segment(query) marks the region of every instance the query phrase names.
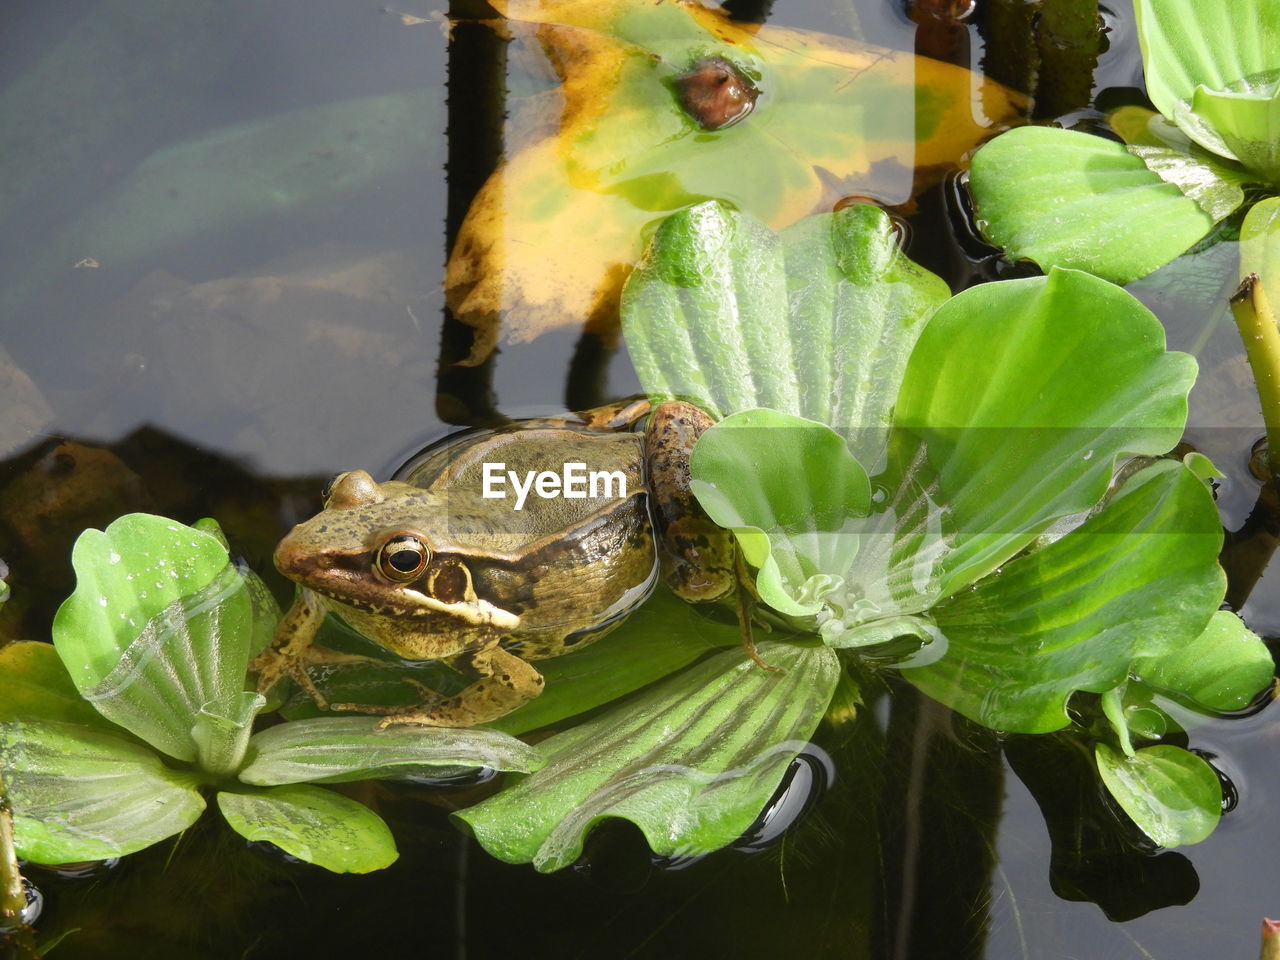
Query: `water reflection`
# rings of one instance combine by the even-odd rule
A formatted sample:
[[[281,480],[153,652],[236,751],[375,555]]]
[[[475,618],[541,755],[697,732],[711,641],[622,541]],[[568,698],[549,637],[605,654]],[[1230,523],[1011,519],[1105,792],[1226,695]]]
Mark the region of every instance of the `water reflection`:
[[[449,50],[448,186],[431,151],[445,135],[443,115],[402,138],[424,150],[413,163],[353,186],[333,183],[265,219],[244,215],[176,234],[123,266],[103,224],[144,159],[279,115],[417,90],[443,104],[447,38],[432,24],[409,27],[367,5],[311,0],[174,4],[105,1],[95,5],[23,5],[4,46],[0,154],[22,157],[21,169],[3,178],[5,264],[40,263],[40,290],[15,265],[5,268],[0,340],[14,359],[5,369],[7,461],[0,515],[16,596],[3,611],[12,635],[41,636],[69,585],[65,556],[76,531],[139,507],[187,519],[213,513],[259,571],[281,531],[314,511],[322,477],[356,465],[382,475],[446,425],[584,407],[639,389],[627,360],[605,336],[565,329],[465,368],[474,334],[443,311],[440,290],[446,253],[475,194],[505,154],[507,95],[522,93],[507,71],[506,42],[483,23],[457,24]],[[80,925],[94,932],[59,949],[68,956],[135,955],[140,938],[195,956],[229,956],[256,942],[265,955],[284,955],[311,937],[349,953],[467,942],[474,956],[521,950],[583,956],[644,952],[952,957],[1250,955],[1257,914],[1275,910],[1269,870],[1257,853],[1274,845],[1276,719],[1271,710],[1237,724],[1211,724],[1195,736],[1239,790],[1239,802],[1212,841],[1185,853],[1154,853],[1120,830],[1079,750],[1052,738],[1013,738],[1003,754],[1017,777],[1004,777],[996,743],[908,693],[880,699],[885,731],[863,721],[853,733],[821,732],[840,778],[820,749],[802,756],[745,847],[754,857],[712,856],[678,871],[652,871],[642,847],[621,845],[608,859],[642,864],[634,875],[608,883],[600,870],[545,878],[474,855],[465,892],[472,920],[457,917],[454,833],[443,817],[392,795],[404,860],[380,877],[299,876],[198,834],[137,860],[125,885],[56,884],[49,933]],[[1202,356],[1191,441],[1228,470],[1218,501],[1232,533],[1226,554],[1235,604],[1255,629],[1280,635],[1280,594],[1266,565],[1277,536],[1275,490],[1247,480],[1241,454],[1258,434],[1222,430],[1255,416],[1234,333],[1173,286],[1155,306],[1177,345]],[[963,194],[955,174],[915,195],[908,252],[957,287],[1029,272],[964,239]],[[896,4],[784,3],[756,5],[781,23],[849,34],[856,19],[870,39],[910,50],[916,37]],[[1110,41],[1095,78],[1138,97],[1134,33],[1128,7],[1108,16]],[[221,157],[226,191],[261,180],[262,162]],[[176,205],[216,184],[163,187],[147,201]],[[957,63],[982,51],[967,28],[951,34]],[[302,138],[288,145],[292,156],[324,162],[325,145]],[[339,930],[317,930],[316,916],[340,909]],[[106,38],[95,60],[81,43],[89,33]],[[342,128],[339,148],[373,143]],[[111,54],[110,37],[122,35],[130,55]],[[35,126],[4,120],[20,107]],[[80,439],[38,443],[42,431]],[[230,207],[200,196],[220,216]]]

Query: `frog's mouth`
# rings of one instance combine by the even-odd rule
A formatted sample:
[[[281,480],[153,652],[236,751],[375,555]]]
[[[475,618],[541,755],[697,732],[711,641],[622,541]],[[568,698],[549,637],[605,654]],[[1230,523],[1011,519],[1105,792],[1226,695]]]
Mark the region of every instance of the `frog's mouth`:
[[[306,587],[336,603],[371,615],[409,619],[445,616],[470,626],[489,626],[499,630],[512,630],[519,626],[520,617],[479,598],[454,602],[445,602],[408,587],[400,587],[391,592],[391,596],[381,595],[377,602],[349,593],[340,593],[310,585]]]

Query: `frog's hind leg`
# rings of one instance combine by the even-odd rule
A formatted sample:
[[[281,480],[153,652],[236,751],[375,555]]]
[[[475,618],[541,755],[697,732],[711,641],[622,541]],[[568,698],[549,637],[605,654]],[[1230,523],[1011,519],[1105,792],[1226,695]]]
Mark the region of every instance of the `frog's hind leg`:
[[[509,713],[540,694],[545,682],[540,673],[526,661],[494,645],[482,650],[461,654],[447,659],[448,664],[465,674],[479,678],[454,696],[442,698],[423,687],[424,702],[408,707],[386,708],[365,708],[355,705],[333,705],[333,709],[356,709],[386,714],[378,728],[399,724],[416,724],[444,727],[468,727],[490,722]]]
[[[755,599],[753,593],[747,585],[749,573],[745,568],[745,560],[737,550],[735,568],[737,573],[735,591],[736,609],[741,642],[744,650],[751,660],[767,671],[782,674],[786,672],[783,668],[767,663],[759,654],[754,642],[752,622],[752,609]]]
[[[714,523],[700,506],[691,490],[689,462],[693,447],[700,435],[714,423],[710,416],[694,405],[683,401],[665,401],[655,406],[646,425],[645,448],[646,472],[661,549],[660,553],[664,580],[678,596],[690,602],[709,602],[727,597],[736,587],[735,548],[732,534]]]

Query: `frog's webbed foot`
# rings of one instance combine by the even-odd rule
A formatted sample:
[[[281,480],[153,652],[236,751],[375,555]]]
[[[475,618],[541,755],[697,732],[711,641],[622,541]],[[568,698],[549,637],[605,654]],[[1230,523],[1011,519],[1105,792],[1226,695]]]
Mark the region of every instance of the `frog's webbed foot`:
[[[276,629],[271,645],[258,654],[249,664],[249,670],[258,675],[257,692],[265,696],[285,676],[291,677],[304,692],[322,709],[328,704],[310,678],[306,668],[315,665],[329,665],[352,662],[378,662],[376,658],[344,653],[313,645],[314,638],[327,613],[311,592],[304,590],[299,595]]]
[[[464,673],[480,676],[477,680],[455,695],[443,698],[423,686],[419,688],[432,695],[424,703],[410,707],[378,708],[368,711],[385,714],[379,729],[395,724],[416,724],[444,727],[467,727],[489,722],[507,714],[540,694],[544,684],[542,676],[529,663],[495,646],[482,650],[449,658],[450,665]]]

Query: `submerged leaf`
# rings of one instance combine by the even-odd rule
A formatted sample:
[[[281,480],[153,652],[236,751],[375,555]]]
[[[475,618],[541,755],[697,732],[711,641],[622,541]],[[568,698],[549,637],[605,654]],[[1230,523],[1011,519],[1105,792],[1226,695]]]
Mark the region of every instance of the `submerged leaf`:
[[[543,692],[530,702],[485,726],[514,735],[544,727],[620,698],[682,668],[717,646],[733,646],[739,643],[738,627],[706,619],[692,606],[661,589],[608,636],[568,655],[537,662],[546,683]],[[388,655],[363,639],[354,642],[334,630],[332,618],[322,638],[324,646],[364,655],[384,655],[378,661],[331,665],[316,684],[330,703],[351,702],[403,707],[419,702],[422,695],[404,679],[411,678],[440,693],[455,693],[466,681],[439,661],[407,663]],[[291,720],[324,715],[305,694],[300,694],[281,711]]]
[[[1216,560],[1222,537],[1217,510],[1202,481],[1177,461],[1161,461],[1132,477],[1099,513],[1051,545],[1007,563],[1001,571],[936,607],[933,612],[948,644],[946,656],[928,666],[904,671],[906,678],[930,696],[989,728],[1043,734],[1069,725],[1065,702],[1075,690],[1102,693],[1120,685],[1143,658],[1161,658],[1196,640],[1220,604],[1226,583]]]
[[[581,853],[585,834],[601,819],[620,816],[637,824],[655,853],[665,856],[694,856],[725,847],[744,832],[774,793],[789,764],[818,723],[830,699],[840,670],[835,653],[826,648],[763,642],[758,649],[766,661],[787,671],[782,676],[762,670],[736,650],[722,653],[539,745],[548,765],[494,797],[458,814],[489,853],[510,863],[532,862],[541,873],[569,866]]]
[[[1134,757],[1127,757],[1104,744],[1098,744],[1094,750],[1099,772],[1106,787],[1122,808],[1144,833],[1161,846],[1172,847],[1197,843],[1207,838],[1216,826],[1221,814],[1222,795],[1221,782],[1209,764],[1195,754],[1174,745],[1160,745],[1139,749]]]
[[[1209,168],[1198,170],[1201,180],[1195,197],[1123,145],[1083,133],[1050,128],[1026,127],[998,136],[974,155],[970,178],[979,226],[990,242],[1005,249],[1010,259],[1030,259],[1044,267],[1058,266],[1082,269],[1118,283],[1128,283],[1173,260],[1206,235],[1221,212],[1239,201],[1239,187],[1213,184]],[[1164,154],[1154,153],[1162,148],[1146,148],[1151,164]]]
[[[260,786],[301,782],[337,782],[432,773],[432,768],[487,767],[497,770],[529,772],[543,765],[537,750],[508,735],[489,730],[394,726],[379,730],[380,717],[321,717],[284,723],[259,732],[249,742],[254,758],[239,774],[240,781]]]
[[[913,168],[944,170],[1021,108],[1020,98],[986,79],[948,64],[795,30],[735,24],[699,3],[651,3],[640,0],[495,2],[519,36],[521,22],[538,24],[536,35],[555,74],[561,78],[558,131],[527,146],[498,169],[475,198],[451,256],[447,279],[448,304],[462,320],[481,328],[481,352],[493,346],[499,316],[515,341],[588,317],[597,329],[609,329],[622,282],[643,247],[642,230],[665,214],[709,199],[721,199],[780,228],[849,194],[870,195],[885,203],[903,202],[913,191]],[[724,61],[761,92],[753,110],[739,121],[710,131],[682,108],[675,81],[709,57]]]
[[[380,817],[363,804],[325,788],[295,784],[253,791],[217,793],[217,801],[220,809],[233,829],[250,841],[271,843],[293,856],[336,873],[365,873],[387,867],[397,859],[398,855],[390,830]]]
[[[12,722],[0,724],[0,778],[13,809],[16,844],[20,856],[43,864],[105,859],[137,851],[185,829],[198,818],[206,805],[188,776],[169,769],[145,746],[95,727],[53,722]]]
[[[72,551],[78,588],[59,610],[54,623],[55,645],[80,693],[104,715],[171,756],[191,762],[199,756],[208,769],[227,773],[239,760],[226,754],[231,740],[244,744],[247,724],[262,702],[243,697],[247,661],[280,615],[277,606],[257,576],[230,563],[224,543],[215,536],[162,517],[134,513],[114,521],[105,532],[86,530]],[[192,728],[205,715],[198,734]]]

